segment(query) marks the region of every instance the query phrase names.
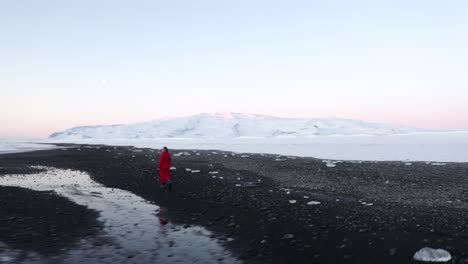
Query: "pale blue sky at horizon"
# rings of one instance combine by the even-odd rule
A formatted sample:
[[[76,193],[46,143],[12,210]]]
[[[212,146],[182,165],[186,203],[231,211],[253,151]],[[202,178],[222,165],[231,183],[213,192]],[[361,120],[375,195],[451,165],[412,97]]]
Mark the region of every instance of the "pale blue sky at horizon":
[[[339,117],[428,128],[468,128],[468,15],[468,1],[214,1],[46,1],[0,1],[0,29],[2,40],[0,44],[0,83],[2,98],[0,108],[0,137],[44,137],[54,132],[74,126],[139,122],[165,116],[178,116],[209,112],[244,112],[289,117]]]

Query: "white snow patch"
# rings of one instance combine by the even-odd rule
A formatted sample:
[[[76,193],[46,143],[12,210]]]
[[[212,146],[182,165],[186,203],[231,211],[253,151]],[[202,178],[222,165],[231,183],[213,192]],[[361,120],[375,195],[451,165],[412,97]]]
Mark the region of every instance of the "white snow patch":
[[[451,260],[451,255],[447,250],[441,249],[435,249],[427,247],[424,247],[418,251],[414,254],[413,258],[418,261],[433,262],[446,262]]]
[[[318,205],[321,203],[317,201],[311,201],[306,203],[308,204],[306,205]]]
[[[177,157],[180,156],[189,156],[192,154],[189,152],[178,152],[180,153],[178,153],[172,155]]]
[[[289,203],[293,204],[297,202],[296,200],[289,200]]]
[[[327,168],[328,167],[336,167],[336,164],[341,162],[343,161],[336,161],[328,160],[323,160],[323,162],[326,163]]]
[[[216,171],[213,171],[209,172],[209,174],[218,174],[220,172]]]
[[[191,170],[191,173],[199,173],[201,171],[199,170]]]

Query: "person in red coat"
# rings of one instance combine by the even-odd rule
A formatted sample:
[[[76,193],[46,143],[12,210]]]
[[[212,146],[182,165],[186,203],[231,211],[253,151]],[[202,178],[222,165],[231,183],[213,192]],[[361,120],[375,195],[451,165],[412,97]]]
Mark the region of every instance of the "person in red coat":
[[[163,147],[161,156],[158,168],[160,171],[161,186],[162,188],[166,186],[167,183],[168,190],[172,188],[172,184],[170,176],[171,159],[171,155],[169,154],[168,149],[167,147]]]

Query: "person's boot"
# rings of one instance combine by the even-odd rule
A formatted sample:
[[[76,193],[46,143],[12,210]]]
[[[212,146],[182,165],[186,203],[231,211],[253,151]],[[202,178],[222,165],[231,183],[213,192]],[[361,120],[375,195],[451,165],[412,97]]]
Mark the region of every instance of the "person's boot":
[[[172,190],[172,183],[173,182],[169,181],[168,180],[167,185],[168,190]]]

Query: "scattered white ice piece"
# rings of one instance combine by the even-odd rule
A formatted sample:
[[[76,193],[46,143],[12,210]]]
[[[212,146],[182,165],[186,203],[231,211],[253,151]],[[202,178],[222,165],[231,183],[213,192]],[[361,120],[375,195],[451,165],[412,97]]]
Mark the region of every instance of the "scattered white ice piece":
[[[431,165],[436,166],[442,166],[447,164],[445,163],[438,162],[435,162],[431,163]]]
[[[235,186],[240,187],[242,185],[240,184],[235,184]]]
[[[219,177],[219,179],[223,179],[223,177]]]
[[[409,166],[413,164],[410,162],[405,162],[404,165]]]
[[[191,171],[191,169],[190,168],[186,168],[186,171]]]
[[[451,260],[451,256],[449,252],[443,249],[435,249],[427,247],[424,247],[418,251],[414,254],[413,258],[418,261],[435,262],[446,262]]]
[[[251,156],[248,155],[241,155],[242,158],[249,157]]]
[[[209,174],[218,174],[220,172],[216,171],[211,171],[213,172],[209,172]]]
[[[199,154],[201,153],[196,153],[197,156],[201,155]]]
[[[176,170],[176,167],[172,166],[171,168],[170,166],[170,170]]]
[[[286,161],[287,159],[276,158],[275,161]]]
[[[192,173],[199,173],[201,171],[199,170],[191,170]]]
[[[306,204],[308,205],[318,205],[321,203],[317,201],[311,201]]]
[[[336,167],[336,164],[341,162],[343,161],[336,161],[328,160],[323,160],[323,162],[326,163],[327,168],[328,167]]]
[[[11,262],[9,261],[13,260],[13,258],[8,256],[1,256],[0,258],[0,262]]]
[[[227,157],[229,156],[225,154],[223,157]]]
[[[308,196],[303,196],[303,198],[308,199],[310,197]]]
[[[180,156],[189,156],[192,154],[188,152],[178,152],[180,153],[178,153],[172,155],[177,157]]]
[[[212,154],[216,154],[218,153],[213,151]]]
[[[240,176],[239,178],[238,176],[237,180],[241,180]]]
[[[289,200],[289,203],[293,204],[296,203],[296,200]]]
[[[213,179],[217,177],[216,176],[212,176]]]

